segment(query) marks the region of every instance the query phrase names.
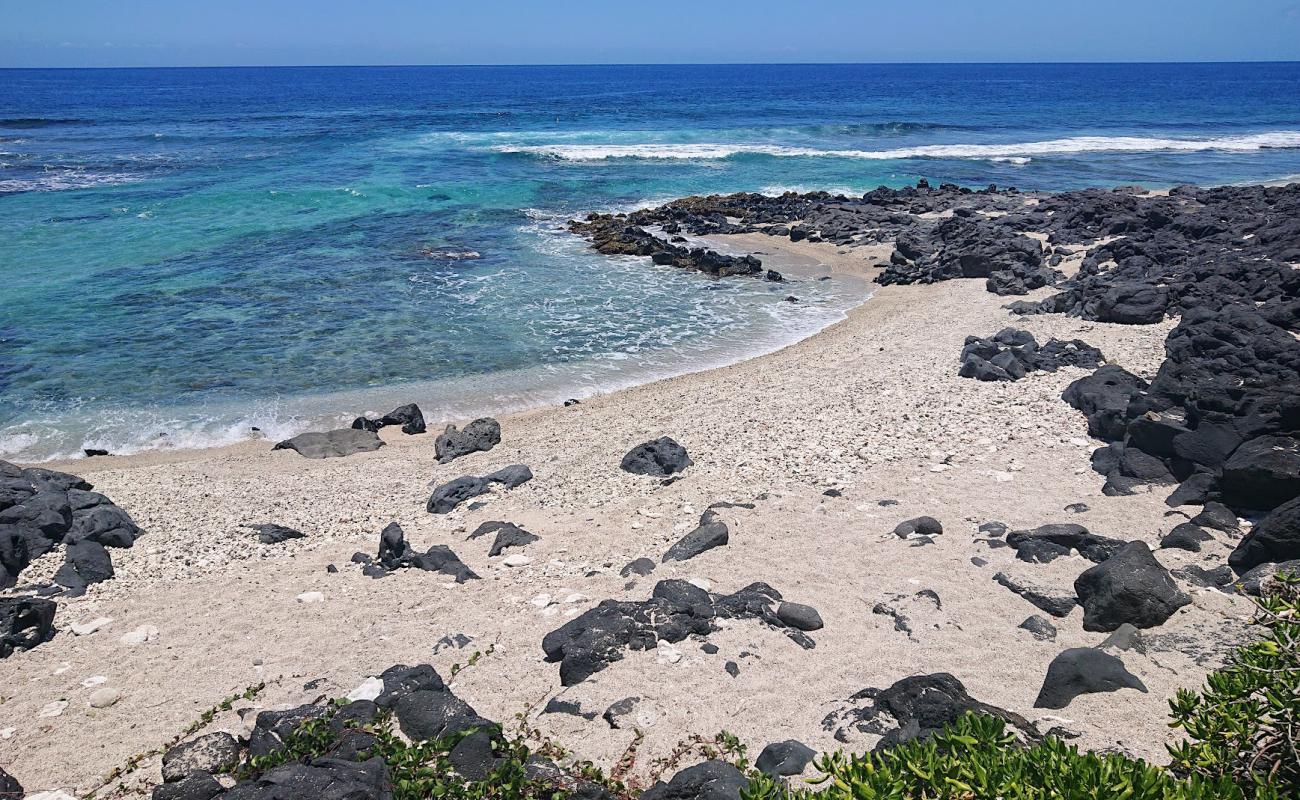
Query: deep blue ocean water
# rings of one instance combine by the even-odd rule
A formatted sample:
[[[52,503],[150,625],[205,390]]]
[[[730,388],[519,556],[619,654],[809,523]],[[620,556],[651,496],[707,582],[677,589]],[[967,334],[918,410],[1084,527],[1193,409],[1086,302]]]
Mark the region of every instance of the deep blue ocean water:
[[[103,446],[115,452],[236,442],[257,425],[272,438],[414,399],[432,419],[458,417],[605,390],[773,349],[833,322],[863,296],[863,286],[808,283],[797,287],[805,303],[781,303],[789,289],[746,280],[721,281],[592,253],[562,229],[565,219],[592,210],[625,209],[690,193],[827,189],[852,193],[918,179],[1054,189],[1127,184],[1225,183],[1276,180],[1300,174],[1300,64],[1248,65],[951,65],[470,67],[74,70],[0,70],[0,456],[31,461]]]

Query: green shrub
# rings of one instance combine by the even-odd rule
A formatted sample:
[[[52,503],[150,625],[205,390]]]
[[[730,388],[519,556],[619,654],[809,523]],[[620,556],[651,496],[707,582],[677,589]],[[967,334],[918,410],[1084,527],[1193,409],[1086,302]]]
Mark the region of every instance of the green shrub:
[[[1169,748],[1172,769],[1180,774],[1230,778],[1242,786],[1287,786],[1300,797],[1300,654],[1300,581],[1290,575],[1278,576],[1258,604],[1256,623],[1267,628],[1264,638],[1236,649],[1225,666],[1208,677],[1207,688],[1199,694],[1180,689],[1170,703],[1174,720],[1171,725],[1185,731],[1191,740]]]

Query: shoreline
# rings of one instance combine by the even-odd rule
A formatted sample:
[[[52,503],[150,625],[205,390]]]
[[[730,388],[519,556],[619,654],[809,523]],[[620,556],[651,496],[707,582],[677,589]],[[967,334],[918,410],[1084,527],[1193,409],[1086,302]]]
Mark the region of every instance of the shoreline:
[[[22,721],[57,696],[80,697],[85,690],[62,688],[100,670],[116,685],[129,673],[140,688],[108,712],[68,711],[79,732],[71,738],[62,717],[45,734],[26,726],[0,750],[27,787],[79,786],[186,723],[195,710],[261,679],[275,684],[259,707],[296,702],[303,682],[319,676],[340,692],[388,663],[429,661],[444,670],[466,652],[429,653],[431,638],[460,631],[497,653],[457,682],[481,712],[503,720],[534,703],[532,723],[601,764],[616,761],[631,732],[595,732],[557,714],[535,716],[537,699],[558,695],[597,708],[629,693],[651,697],[658,721],[646,729],[645,753],[666,752],[687,731],[731,730],[759,748],[778,720],[791,719],[814,748],[837,746],[828,734],[809,736],[829,707],[867,685],[885,685],[918,669],[953,672],[983,701],[1026,712],[1051,653],[1090,640],[1072,614],[1053,647],[1026,645],[1014,625],[1036,609],[992,583],[993,567],[973,567],[970,558],[1009,559],[973,541],[977,521],[997,518],[1016,528],[1073,518],[1103,533],[1152,536],[1132,529],[1134,514],[1158,520],[1162,497],[1102,498],[1089,464],[1085,421],[1057,399],[1064,385],[1084,372],[1070,369],[1009,387],[958,379],[951,362],[966,332],[991,333],[1007,321],[1000,301],[972,280],[921,287],[884,287],[840,322],[777,352],[720,368],[644,384],[568,408],[545,408],[501,417],[503,444],[443,466],[432,457],[432,436],[381,432],[391,445],[373,453],[316,461],[258,446],[70,462],[148,531],[135,548],[114,555],[119,574],[61,610],[62,624],[104,615],[114,622],[89,638],[64,635],[22,657],[22,669],[34,682],[4,707]],[[741,624],[712,637],[729,653],[757,651],[738,685],[715,663],[688,692],[679,673],[650,654],[630,657],[577,688],[555,692],[554,666],[541,664],[536,643],[572,609],[532,606],[528,598],[572,589],[587,597],[644,597],[655,580],[673,576],[702,578],[722,592],[765,579],[791,599],[816,604],[834,635],[806,653],[774,633]],[[1088,747],[1117,746],[1109,731],[1126,730],[1122,745],[1156,759],[1166,738],[1163,697],[1202,679],[1205,669],[1174,653],[1175,668],[1131,665],[1152,690],[1115,709],[1105,694],[1081,698],[1069,711]],[[409,574],[374,582],[345,565],[353,549],[370,550],[380,528],[396,519],[418,546],[444,541],[485,579],[460,586]],[[712,501],[753,501],[761,487],[769,499],[727,516],[740,555],[702,557],[625,586],[617,566],[660,549]],[[486,509],[433,517],[422,509],[426,484],[515,462],[530,463],[538,479],[492,498]],[[1025,320],[1036,335],[1087,333],[1114,360],[1151,375],[1169,324],[1138,330],[1057,317]],[[667,488],[617,472],[617,459],[633,443],[665,433],[682,440],[697,462],[686,479]],[[870,605],[926,586],[938,587],[946,610],[932,622],[958,645],[901,636]],[[509,519],[543,538],[529,549],[536,566],[515,571],[483,557],[464,533],[486,519]],[[898,520],[924,513],[941,518],[949,531],[922,561],[898,570],[916,551],[889,532]],[[308,539],[275,547],[256,545],[236,526],[264,520],[301,528]],[[77,748],[146,707],[156,711],[91,754]],[[123,648],[117,637],[143,623],[161,629],[159,647]],[[1195,600],[1226,619],[1244,602],[1216,593]],[[735,415],[716,404],[765,394],[774,402]],[[734,698],[737,686],[765,703],[716,704],[703,697]],[[326,592],[324,606],[301,606],[293,596],[312,589]],[[949,318],[939,335],[916,336],[922,319]],[[826,244],[808,246],[828,259],[855,259]],[[1017,663],[992,675],[983,666],[1014,654]],[[1093,510],[1077,517],[1060,509],[1085,498]],[[816,588],[823,584],[857,588],[839,599]],[[852,377],[836,378],[831,364],[855,363]],[[968,408],[984,404],[982,423],[973,427]],[[156,698],[148,686],[166,686],[173,699]],[[873,654],[871,669],[861,670],[861,647]],[[240,722],[227,713],[216,724],[230,730]],[[78,667],[49,681],[64,661]],[[170,679],[178,670],[189,676],[183,688]],[[1047,564],[1040,578],[1067,574]],[[694,711],[675,692],[701,700]],[[338,564],[342,575],[325,575],[326,563]],[[794,674],[805,675],[798,688],[784,684]],[[846,499],[822,496],[838,486]],[[683,659],[703,670],[699,654]],[[879,395],[853,396],[870,385]],[[787,542],[789,528],[806,532]]]
[[[0,761],[30,790],[92,791],[108,771],[174,735],[223,699],[264,684],[257,698],[236,701],[199,729],[245,735],[258,712],[291,708],[348,692],[393,664],[432,664],[485,719],[515,719],[607,770],[634,752],[628,775],[642,780],[688,736],[730,731],[754,751],[794,736],[817,751],[869,749],[875,733],[835,726],[853,714],[862,692],[921,674],[954,676],[976,700],[1023,716],[1042,731],[1063,730],[1074,745],[1166,762],[1168,700],[1178,688],[1196,688],[1245,634],[1248,598],[1187,576],[1224,563],[1242,532],[1218,528],[1196,552],[1162,545],[1170,530],[1192,515],[1165,502],[1172,484],[1160,480],[1104,491],[1089,419],[1061,399],[1064,390],[1093,367],[1068,364],[1003,382],[959,376],[967,336],[990,337],[1007,327],[1100,350],[1106,361],[1151,382],[1172,357],[1166,348],[1177,314],[1140,324],[1049,313],[1012,314],[984,277],[907,280],[930,256],[903,257],[888,218],[867,236],[825,219],[820,230],[845,241],[800,241],[759,233],[711,233],[713,243],[811,264],[857,279],[893,276],[836,323],[768,354],[596,396],[570,407],[544,407],[499,416],[501,443],[440,464],[433,432],[412,436],[384,427],[381,449],[317,461],[255,442],[226,448],[63,462],[126,511],[145,532],[133,547],[113,549],[114,577],[57,602],[56,637],[0,663],[2,706],[13,730],[0,738]],[[812,606],[824,623],[801,637],[751,618],[718,618],[709,633],[617,651],[585,680],[569,681],[541,642],[605,602],[644,603],[661,582],[675,579],[722,597],[764,583],[788,602]],[[1072,524],[1115,544],[1142,543],[1185,601],[1139,634],[1140,647],[1113,647],[1076,606],[1077,578],[1099,562],[1076,548],[1028,559],[1005,533]],[[958,245],[963,256],[995,246],[999,255],[1019,253],[1032,242],[999,238],[1004,216],[1038,206],[1040,198],[940,191],[901,193],[925,231],[973,228],[984,238]],[[1107,648],[1143,687],[1078,695],[1061,710],[1036,705],[1049,665],[1070,649]],[[476,578],[459,583],[431,570],[363,571],[354,553],[373,559],[381,531],[398,523],[413,548],[447,547]],[[425,510],[433,487],[526,464],[533,479],[509,489],[497,487],[442,515]],[[685,447],[694,464],[668,479],[623,472],[619,462],[632,447],[668,435]],[[1087,281],[1087,254],[1110,246],[1103,235],[1051,244],[1052,268]],[[663,556],[712,516],[728,528],[726,543],[680,562]],[[538,537],[504,555],[491,555],[479,527],[508,521]],[[120,782],[125,794],[144,794],[158,781],[158,758],[152,755]],[[22,572],[24,585],[49,582],[64,555],[53,550]],[[636,699],[635,727],[606,725],[601,713],[630,696]],[[261,544],[248,527],[267,523],[295,528],[304,538]],[[942,523],[942,533],[917,537],[899,526],[924,515]],[[943,216],[934,199],[967,198],[979,211]],[[1062,287],[1043,286],[1016,297],[1035,309]],[[97,685],[120,693],[111,707],[93,707],[88,696]],[[1054,611],[1026,596],[1068,599]],[[99,628],[76,635],[72,626],[94,620]],[[648,559],[650,574],[628,569]]]
[[[868,282],[877,270],[853,264],[826,264],[813,254],[796,248],[775,248],[763,257],[777,256],[774,265],[800,279],[790,286],[794,292],[801,282],[826,276],[864,283],[863,296],[812,331],[793,340],[765,345],[739,356],[723,349],[701,363],[683,361],[681,365],[608,382],[609,388],[589,392],[590,386],[575,385],[570,389],[547,389],[542,397],[512,400],[499,405],[477,401],[462,406],[464,413],[452,416],[429,417],[429,430],[440,429],[449,424],[462,424],[476,417],[495,416],[502,419],[558,406],[571,397],[585,402],[596,397],[608,396],[649,384],[724,368],[769,355],[821,334],[827,328],[843,321],[853,309],[870,300],[877,288]],[[95,470],[112,461],[126,467],[138,464],[169,463],[203,457],[207,453],[256,451],[267,445],[274,445],[278,438],[251,434],[242,441],[212,445],[145,448],[131,452],[91,457],[56,457],[34,461],[19,460],[10,455],[3,457],[25,466],[36,466],[74,472]],[[294,426],[281,436],[285,438],[333,424],[345,428],[352,418],[364,414],[375,416],[384,413],[380,408],[362,409],[360,404],[352,403],[353,412],[336,412]],[[392,405],[408,402],[420,403],[419,390],[433,381],[373,388],[394,398]],[[719,241],[729,241],[736,246],[758,246],[770,244],[769,237],[753,234],[722,237]],[[311,397],[343,397],[371,391],[364,389],[322,393]],[[515,370],[477,376],[465,382],[489,379],[523,371]],[[870,251],[882,261],[888,258],[887,248]]]

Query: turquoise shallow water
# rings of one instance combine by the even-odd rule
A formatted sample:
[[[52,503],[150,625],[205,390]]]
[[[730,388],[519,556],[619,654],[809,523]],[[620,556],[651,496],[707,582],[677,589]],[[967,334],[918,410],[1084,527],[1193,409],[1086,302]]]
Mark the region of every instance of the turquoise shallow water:
[[[732,360],[795,340],[828,324],[865,295],[863,286],[808,282],[795,287],[805,303],[780,302],[792,290],[755,281],[722,281],[594,254],[562,230],[563,220],[591,209],[618,209],[703,191],[822,189],[856,192],[919,178],[1052,189],[1140,182],[1155,185],[1273,180],[1300,173],[1300,65],[551,67],[0,71],[0,457],[42,459],[102,446],[115,452],[238,441],[255,425],[273,437],[414,399],[434,420],[562,399]]]

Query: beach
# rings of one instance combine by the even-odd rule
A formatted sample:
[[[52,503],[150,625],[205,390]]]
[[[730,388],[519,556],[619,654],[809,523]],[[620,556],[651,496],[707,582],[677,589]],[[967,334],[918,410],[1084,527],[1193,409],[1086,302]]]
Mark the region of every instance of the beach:
[[[686,736],[731,731],[756,752],[769,742],[795,737],[817,750],[869,747],[869,738],[844,742],[823,721],[859,691],[921,673],[951,673],[980,701],[1021,714],[1044,730],[1060,727],[1080,746],[1166,761],[1168,700],[1179,687],[1195,688],[1241,636],[1250,600],[1209,588],[1189,588],[1190,602],[1148,635],[1161,644],[1122,652],[1124,665],[1148,690],[1082,695],[1060,711],[1033,707],[1048,665],[1066,647],[1096,647],[1106,634],[1083,630],[1080,608],[1053,620],[1055,640],[1040,640],[1018,625],[1040,610],[993,579],[999,572],[1067,594],[1089,561],[1076,553],[1041,564],[1026,563],[978,527],[997,520],[1013,531],[1062,522],[1153,548],[1183,517],[1164,503],[1167,487],[1145,487],[1132,496],[1103,496],[1086,418],[1061,400],[1062,390],[1091,371],[1070,366],[1005,383],[958,377],[958,358],[967,335],[987,337],[1012,324],[1039,339],[1082,339],[1137,376],[1154,379],[1176,318],[1148,325],[1115,324],[1056,314],[1012,317],[982,279],[955,279],[924,285],[883,285],[839,322],[773,354],[558,406],[500,416],[501,444],[440,465],[434,453],[435,430],[413,437],[385,427],[379,451],[314,461],[261,440],[213,450],[157,452],[40,465],[81,475],[130,515],[145,533],[132,548],[113,550],[114,579],[90,586],[84,598],[60,601],[55,639],[1,663],[0,762],[31,791],[60,788],[78,795],[97,788],[109,771],[164,743],[221,700],[265,682],[254,700],[237,700],[200,729],[245,731],[241,710],[286,708],[346,693],[393,664],[431,663],[479,713],[512,727],[519,720],[607,770],[637,741],[632,779],[644,781]],[[723,620],[707,653],[696,638],[627,655],[574,686],[562,687],[556,665],[543,661],[542,637],[604,599],[646,600],[657,580],[684,578],[722,595],[764,581],[788,601],[814,606],[824,622],[811,649],[752,619]],[[874,278],[893,244],[846,246],[754,234],[714,237],[715,244],[809,271],[787,285],[795,298],[820,273],[835,281]],[[407,568],[374,580],[349,561],[355,551],[373,554],[382,528],[397,521],[417,550],[445,543],[481,579],[455,584],[446,576]],[[431,487],[465,474],[482,475],[512,464],[529,465],[533,480],[480,497],[484,506],[435,516],[424,509]],[[672,482],[619,470],[620,459],[635,445],[666,435],[681,443],[694,463]],[[660,555],[718,501],[754,505],[719,508],[730,542],[686,561],[659,563]],[[510,521],[541,538],[523,549],[529,563],[511,567],[468,534],[485,521]],[[1221,535],[1200,553],[1159,549],[1156,558],[1168,569],[1225,557],[1236,541]],[[922,515],[940,520],[944,531],[926,543],[894,534],[898,523]],[[260,522],[296,527],[306,538],[264,546],[243,526]],[[598,715],[617,700],[637,696],[636,725],[613,729]],[[157,781],[157,755],[124,776],[127,789],[144,791]],[[88,680],[121,691],[110,708],[90,708]],[[47,580],[59,564],[57,553],[30,566],[25,581]],[[657,563],[649,576],[619,574],[626,564],[646,556]],[[597,716],[540,712],[557,697]],[[124,644],[123,635],[144,628],[158,632],[142,644]],[[68,628],[99,618],[110,620],[83,636]],[[43,718],[42,708],[67,700],[63,713]],[[1068,276],[1083,254],[1059,266]]]

